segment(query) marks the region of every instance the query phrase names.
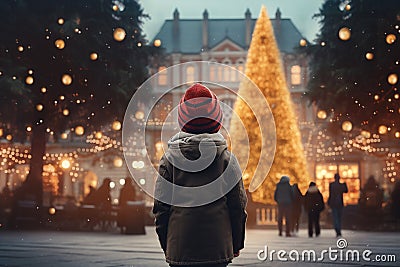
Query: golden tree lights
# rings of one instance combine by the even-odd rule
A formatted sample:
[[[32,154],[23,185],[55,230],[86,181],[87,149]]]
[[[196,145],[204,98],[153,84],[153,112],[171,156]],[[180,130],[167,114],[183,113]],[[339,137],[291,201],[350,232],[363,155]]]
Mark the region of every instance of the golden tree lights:
[[[351,36],[351,32],[349,28],[345,27],[344,27],[340,29],[338,35],[341,40],[345,41],[349,40]]]
[[[94,52],[90,54],[90,58],[92,61],[96,61],[98,58],[98,54]]]
[[[56,48],[61,50],[65,48],[65,44],[64,40],[60,39],[57,39],[54,43],[54,44]]]
[[[350,132],[351,131],[353,127],[352,122],[348,121],[344,121],[342,124],[342,130],[346,132]]]
[[[296,118],[293,110],[289,92],[286,83],[284,74],[282,70],[279,51],[275,39],[271,23],[264,6],[256,23],[248,54],[248,58],[245,70],[245,75],[252,80],[263,93],[272,109],[272,112],[275,119],[276,129],[276,152],[272,166],[266,178],[261,186],[252,195],[254,201],[259,201],[270,204],[275,204],[273,196],[276,184],[279,180],[281,175],[289,175],[292,183],[298,183],[301,190],[304,192],[308,184],[309,176]],[[246,136],[238,130],[242,128],[241,124],[245,126],[249,139],[250,151],[244,151],[239,148],[234,151],[240,162],[246,159],[249,152],[250,156],[243,176],[246,187],[248,186],[257,166],[261,151],[264,148],[260,136],[261,132],[259,126],[247,104],[239,99],[235,105],[235,112],[239,115],[240,120],[233,117],[231,124],[231,134],[232,144],[238,144],[243,143]],[[247,83],[242,82],[239,88],[238,95],[251,97],[251,93]],[[253,110],[262,114],[264,110]],[[254,86],[250,88],[254,90]]]
[[[372,60],[374,58],[374,54],[370,52],[367,52],[365,56],[367,60]]]
[[[317,112],[317,116],[319,119],[323,119],[322,120],[327,118],[327,114],[325,110],[320,110]]]
[[[69,86],[67,85],[71,85],[72,81],[72,79],[71,75],[67,74],[63,74],[61,78],[61,80],[63,84]]]
[[[85,131],[83,126],[79,126],[75,127],[75,134],[79,136],[82,136],[83,135]]]
[[[393,85],[397,83],[398,82],[398,78],[397,74],[393,73],[387,76],[389,77],[387,79],[389,84]]]
[[[126,33],[124,29],[122,28],[116,28],[113,33],[113,37],[116,41],[120,42],[124,40],[126,36]]]
[[[34,78],[31,76],[27,76],[25,80],[25,83],[28,85],[32,85],[34,82]]]
[[[118,131],[120,130],[122,125],[121,126],[121,122],[120,122],[116,120],[116,122],[115,120],[112,124],[112,128],[114,131]]]
[[[388,34],[386,37],[386,43],[389,44],[393,44],[396,40],[396,36],[393,34]]]
[[[161,40],[160,39],[156,39],[155,41],[154,39],[154,46],[156,47],[160,47],[161,45]]]

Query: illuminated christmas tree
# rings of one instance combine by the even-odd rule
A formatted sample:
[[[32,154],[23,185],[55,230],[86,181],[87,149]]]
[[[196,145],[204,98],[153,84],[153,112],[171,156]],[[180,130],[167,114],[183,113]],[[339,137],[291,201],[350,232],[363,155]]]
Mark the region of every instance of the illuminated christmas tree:
[[[245,75],[252,80],[263,93],[271,108],[276,127],[276,151],[272,166],[266,178],[259,188],[252,194],[253,200],[270,204],[275,204],[273,196],[276,184],[282,175],[288,175],[291,179],[291,183],[298,183],[300,188],[304,192],[309,177],[297,122],[292,106],[290,96],[283,71],[279,52],[274,35],[272,26],[265,7],[263,7],[255,26],[248,54]],[[266,137],[261,135],[260,127],[253,112],[266,119],[269,110],[259,109],[251,104],[253,113],[245,102],[238,98],[235,107],[235,111],[239,116],[241,120],[233,118],[231,126],[232,149],[240,162],[246,161],[247,152],[234,144],[243,144],[246,133],[237,130],[242,122],[245,126],[249,140],[250,148],[250,157],[244,172],[244,182],[248,188],[257,166],[264,159],[259,155],[263,149],[271,150],[268,146],[268,142],[262,142]],[[245,99],[252,99],[256,102],[254,88],[249,82],[242,82],[239,88],[238,95]],[[261,125],[268,122],[264,121],[260,121]]]

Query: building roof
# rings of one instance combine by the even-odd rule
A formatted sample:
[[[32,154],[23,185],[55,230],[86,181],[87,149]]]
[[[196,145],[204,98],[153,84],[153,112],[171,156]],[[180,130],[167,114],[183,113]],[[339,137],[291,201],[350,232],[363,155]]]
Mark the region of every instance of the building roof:
[[[152,40],[161,39],[162,47],[166,49],[166,53],[170,53],[175,52],[187,54],[198,54],[202,52],[202,31],[203,19],[179,19],[179,35],[174,38],[173,29],[174,31],[174,20],[165,20],[160,30]],[[244,17],[243,19],[208,19],[208,36],[209,48],[212,48],[226,39],[229,39],[244,49],[247,49],[245,40],[246,36],[245,31],[245,25],[246,21]],[[293,53],[295,48],[299,46],[299,41],[304,38],[290,19],[275,18],[271,20],[278,46],[281,52],[289,53]],[[251,19],[251,33],[252,33],[257,19]]]

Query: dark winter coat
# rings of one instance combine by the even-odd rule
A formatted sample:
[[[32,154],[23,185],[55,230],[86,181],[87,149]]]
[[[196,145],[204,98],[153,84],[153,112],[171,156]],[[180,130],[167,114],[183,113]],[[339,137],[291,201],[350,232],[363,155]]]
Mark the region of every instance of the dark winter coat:
[[[343,193],[347,193],[348,191],[348,189],[346,183],[343,183],[337,182],[336,181],[329,184],[329,192],[328,205],[332,208],[341,208],[344,206],[343,199]]]
[[[171,205],[155,199],[153,211],[155,216],[156,231],[167,262],[171,264],[183,265],[225,263],[231,261],[236,253],[244,247],[246,213],[245,209],[247,200],[241,177],[241,172],[236,160],[227,149],[226,142],[221,134],[204,134],[196,135],[181,132],[172,138],[169,143],[167,152],[160,161],[159,172],[160,176],[157,178],[155,196],[161,195],[166,192],[161,189],[163,181],[162,177],[173,184],[188,187],[195,187],[207,184],[216,180],[227,168],[229,160],[233,160],[237,166],[236,173],[224,177],[229,185],[229,180],[233,181],[230,191],[209,204],[194,207],[189,204],[198,197],[195,191],[193,196],[176,196],[174,191],[170,199],[182,198],[182,205]],[[186,159],[195,160],[200,156],[199,147],[199,141],[211,142],[217,146],[217,151],[214,159],[210,165],[203,170],[195,172],[184,171],[171,163],[181,161],[182,153]],[[225,189],[216,188],[217,192]]]
[[[310,186],[306,193],[304,197],[304,207],[306,211],[306,212],[310,213],[311,212],[321,212],[324,210],[325,206],[322,195],[316,186]]]
[[[276,189],[274,195],[274,199],[278,204],[279,205],[292,204],[293,200],[293,189],[289,182],[289,177],[285,176],[282,176],[279,183],[276,185]]]

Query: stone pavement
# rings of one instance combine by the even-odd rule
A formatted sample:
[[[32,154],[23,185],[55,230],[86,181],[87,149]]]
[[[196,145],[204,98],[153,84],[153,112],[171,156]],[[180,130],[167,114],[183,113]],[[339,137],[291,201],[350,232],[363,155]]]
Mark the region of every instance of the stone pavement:
[[[154,227],[146,227],[147,234],[142,236],[130,235],[122,235],[116,232],[112,233],[91,232],[23,231],[0,231],[0,266],[35,266],[46,267],[55,266],[60,267],[101,266],[167,267],[157,240]],[[247,230],[246,248],[242,252],[240,257],[228,266],[361,266],[400,266],[400,233],[386,233],[351,231],[343,231],[348,247],[338,250],[333,230],[324,230],[319,238],[308,238],[306,231],[301,229],[298,237],[279,237],[276,230]],[[265,249],[268,245],[268,254],[273,250],[285,250],[286,254],[282,256],[290,261],[278,261],[276,252],[273,261],[268,260],[260,261],[257,257],[257,251]],[[369,249],[373,254],[367,255],[372,260],[368,263],[361,258],[359,262],[355,261],[345,261],[346,250],[359,250],[361,256],[363,251]],[[321,251],[330,247],[343,252],[342,260],[330,260],[326,252],[323,261],[318,261]],[[389,259],[393,254],[397,261],[384,263],[373,261],[378,254]],[[316,250],[317,262],[310,262],[308,255],[304,250]],[[295,249],[301,254],[305,253],[306,262],[295,262],[296,252],[290,251]],[[340,257],[338,252],[332,256]],[[261,252],[260,257],[265,256]],[[351,254],[348,259],[352,259]]]

